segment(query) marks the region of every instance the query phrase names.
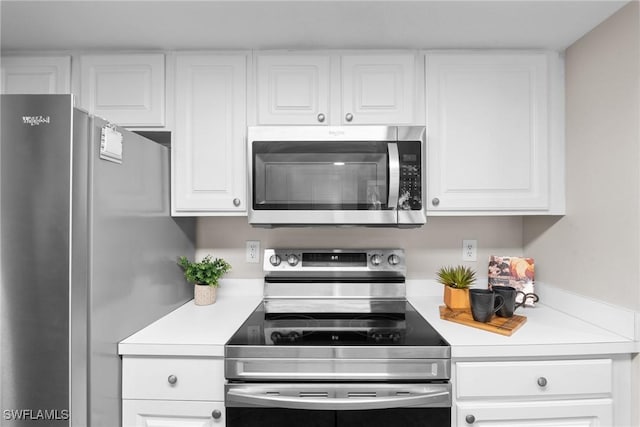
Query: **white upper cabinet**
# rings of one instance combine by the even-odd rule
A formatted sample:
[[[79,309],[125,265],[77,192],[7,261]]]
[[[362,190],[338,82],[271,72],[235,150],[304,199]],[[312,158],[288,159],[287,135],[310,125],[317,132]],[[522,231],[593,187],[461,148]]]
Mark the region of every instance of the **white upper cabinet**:
[[[417,92],[415,88],[415,53],[343,54],[306,53],[294,52],[290,53],[260,53],[256,55],[256,95],[257,123],[262,125],[275,124],[322,125],[362,124],[413,124],[415,120],[415,108]]]
[[[428,152],[428,213],[433,214],[505,213],[524,214],[563,213],[564,205],[562,112],[562,66],[556,54],[531,52],[427,52],[426,57],[426,84]]]
[[[360,124],[412,124],[414,120],[415,84],[415,54],[387,54],[385,55],[345,55],[341,56],[342,74],[342,121],[347,123]]]
[[[8,94],[70,94],[71,72],[71,56],[4,56],[1,60],[1,93]]]
[[[256,75],[257,87],[256,104],[259,124],[320,124],[328,122],[330,95],[330,57],[326,55],[297,55],[256,55],[257,71]]]
[[[136,127],[163,127],[165,123],[165,54],[118,54],[114,55],[85,55],[80,58],[80,105],[91,113],[123,126]]]
[[[246,137],[246,78],[248,54],[238,53],[234,54],[177,54],[175,72],[175,130],[172,153],[172,211],[174,215],[243,215],[247,212],[245,143]]]

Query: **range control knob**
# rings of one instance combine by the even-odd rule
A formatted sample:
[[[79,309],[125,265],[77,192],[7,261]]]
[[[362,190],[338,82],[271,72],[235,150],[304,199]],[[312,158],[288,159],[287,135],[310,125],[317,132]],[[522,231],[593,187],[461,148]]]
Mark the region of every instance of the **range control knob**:
[[[273,343],[275,344],[279,344],[282,340],[282,335],[280,332],[274,331],[270,336]]]
[[[272,255],[271,255],[269,259],[270,263],[274,266],[276,266],[280,265],[281,261],[280,255],[274,254]]]
[[[393,266],[398,265],[400,261],[400,257],[396,254],[390,254],[388,258],[388,263]]]
[[[289,254],[287,261],[290,266],[295,266],[298,264],[299,260],[297,256],[293,254],[291,254],[290,256]]]
[[[371,264],[374,266],[379,266],[382,260],[382,258],[380,255],[376,254],[373,254],[371,258]]]

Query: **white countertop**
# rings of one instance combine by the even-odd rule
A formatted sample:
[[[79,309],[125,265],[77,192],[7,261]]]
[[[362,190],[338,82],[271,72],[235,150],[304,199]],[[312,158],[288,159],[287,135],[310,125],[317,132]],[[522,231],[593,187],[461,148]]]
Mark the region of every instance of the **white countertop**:
[[[224,345],[227,341],[262,300],[261,294],[254,296],[218,296],[216,303],[205,306],[198,306],[191,300],[167,315],[119,343],[118,347],[120,355],[161,355],[184,356],[224,356]]]
[[[452,358],[510,357],[545,356],[560,356],[600,354],[631,353],[635,351],[636,346],[634,341],[586,322],[577,318],[558,311],[543,304],[538,304],[534,307],[518,308],[517,314],[527,317],[526,323],[509,337],[441,319],[438,308],[442,304],[442,297],[410,297],[409,300],[423,316],[450,344]]]
[[[441,296],[426,291],[419,295],[410,292],[416,286],[410,286],[408,292],[408,299],[425,318],[450,344],[452,359],[492,357],[564,356],[633,353],[638,351],[637,343],[631,338],[612,332],[543,304],[518,309],[517,314],[527,316],[527,322],[511,336],[505,336],[440,319],[438,306],[443,305]],[[226,292],[221,287],[216,304],[206,306],[196,306],[192,300],[123,341],[119,345],[119,354],[124,355],[206,356],[223,357],[225,343],[260,302],[262,297],[260,284],[251,281],[248,286],[243,283],[243,291],[234,290]]]

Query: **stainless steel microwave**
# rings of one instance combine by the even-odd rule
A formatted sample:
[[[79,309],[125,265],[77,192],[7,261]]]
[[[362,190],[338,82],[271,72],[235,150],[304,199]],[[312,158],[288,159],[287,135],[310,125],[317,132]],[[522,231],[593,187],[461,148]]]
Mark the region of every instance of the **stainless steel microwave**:
[[[425,200],[425,126],[258,126],[248,128],[248,163],[250,192],[249,223],[258,227],[333,225],[342,226],[420,227],[426,220],[423,207]]]

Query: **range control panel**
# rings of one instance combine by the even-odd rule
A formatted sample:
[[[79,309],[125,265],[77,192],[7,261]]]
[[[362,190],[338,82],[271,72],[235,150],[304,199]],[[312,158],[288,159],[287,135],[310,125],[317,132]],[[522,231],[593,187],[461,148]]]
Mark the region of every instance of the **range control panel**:
[[[289,272],[295,273],[308,272],[325,272],[338,275],[342,272],[360,272],[364,273],[391,272],[404,274],[406,269],[404,249],[333,249],[329,250],[325,249],[310,250],[306,249],[266,249],[264,255],[264,270],[266,274]]]

